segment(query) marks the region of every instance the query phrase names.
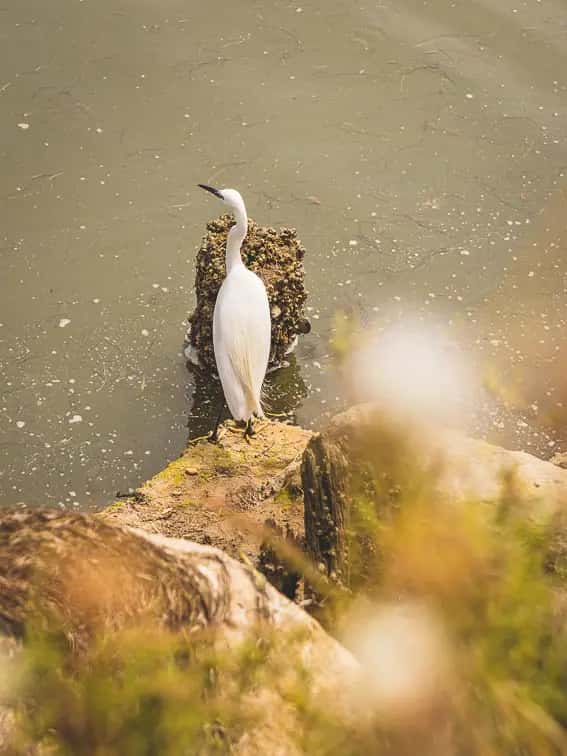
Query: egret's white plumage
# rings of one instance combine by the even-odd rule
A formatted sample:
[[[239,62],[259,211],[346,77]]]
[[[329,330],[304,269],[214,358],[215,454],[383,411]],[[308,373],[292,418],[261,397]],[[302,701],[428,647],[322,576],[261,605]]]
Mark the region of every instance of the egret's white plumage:
[[[246,268],[241,257],[241,246],[247,232],[247,216],[244,202],[238,191],[231,189],[218,190],[204,185],[199,185],[224,201],[234,216],[236,222],[228,234],[226,252],[226,276],[217,295],[213,319],[213,341],[216,364],[227,404],[234,419],[249,422],[253,416],[263,416],[261,404],[261,390],[268,363],[271,340],[271,323],[269,303],[264,284],[256,274]]]

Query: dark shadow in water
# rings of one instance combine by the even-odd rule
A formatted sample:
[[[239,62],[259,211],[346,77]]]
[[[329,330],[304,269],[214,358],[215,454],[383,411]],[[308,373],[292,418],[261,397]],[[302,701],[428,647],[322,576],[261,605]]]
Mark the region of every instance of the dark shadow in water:
[[[296,413],[302,401],[308,394],[308,389],[301,375],[301,369],[294,354],[289,354],[287,358],[287,364],[268,374],[264,384],[264,393],[263,406],[268,417],[275,417],[291,424],[297,424]]]
[[[301,376],[301,371],[294,354],[288,356],[287,364],[267,375],[264,385],[263,407],[268,417],[292,424],[296,424],[296,413],[303,398],[307,396],[308,389]],[[188,365],[189,370],[193,378],[192,404],[187,423],[190,439],[206,435],[213,429],[223,398],[222,386],[216,376]],[[231,417],[225,405],[221,420]]]

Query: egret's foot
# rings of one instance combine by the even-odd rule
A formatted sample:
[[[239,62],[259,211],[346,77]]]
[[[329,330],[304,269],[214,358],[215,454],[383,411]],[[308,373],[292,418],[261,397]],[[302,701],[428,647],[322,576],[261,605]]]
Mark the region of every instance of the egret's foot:
[[[250,438],[256,434],[256,432],[253,427],[252,420],[252,418],[250,418],[247,423],[246,426],[244,433],[244,437],[247,442],[250,443]]]
[[[217,444],[219,441],[218,429],[216,429],[210,433],[207,438],[207,441],[212,444]]]
[[[224,436],[226,432],[226,428],[222,425],[217,427],[208,435],[207,439],[209,443],[214,444],[218,444],[223,435]]]

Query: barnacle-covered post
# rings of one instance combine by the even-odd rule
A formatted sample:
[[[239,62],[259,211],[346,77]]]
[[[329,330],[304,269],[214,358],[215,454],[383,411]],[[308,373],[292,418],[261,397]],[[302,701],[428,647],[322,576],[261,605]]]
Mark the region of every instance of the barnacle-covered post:
[[[280,365],[285,361],[285,355],[294,349],[298,335],[309,332],[310,326],[305,314],[306,293],[303,260],[306,251],[297,237],[295,229],[288,228],[276,229],[257,225],[254,221],[249,220],[248,233],[242,246],[241,254],[245,265],[260,276],[265,284],[270,304],[272,324],[272,342],[269,369]],[[207,223],[207,230],[197,255],[196,280],[196,307],[189,319],[186,354],[189,361],[207,369],[215,369],[212,335],[212,324],[214,307],[218,291],[225,276],[225,251],[227,234],[234,222],[231,216],[224,215]]]

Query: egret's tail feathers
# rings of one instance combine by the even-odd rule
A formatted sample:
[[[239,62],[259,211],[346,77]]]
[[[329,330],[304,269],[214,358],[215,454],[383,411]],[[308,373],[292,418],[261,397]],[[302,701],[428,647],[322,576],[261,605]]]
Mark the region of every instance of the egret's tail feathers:
[[[243,409],[243,419],[247,420],[253,415],[264,418],[264,414],[261,403],[261,383],[258,387],[254,373],[250,353],[247,348],[241,349],[236,348],[230,358],[232,368],[240,383],[244,394],[245,406]]]
[[[246,391],[245,394],[247,402],[247,416],[250,417],[253,415],[260,418],[264,418],[264,414],[260,398],[256,398],[253,393]]]

